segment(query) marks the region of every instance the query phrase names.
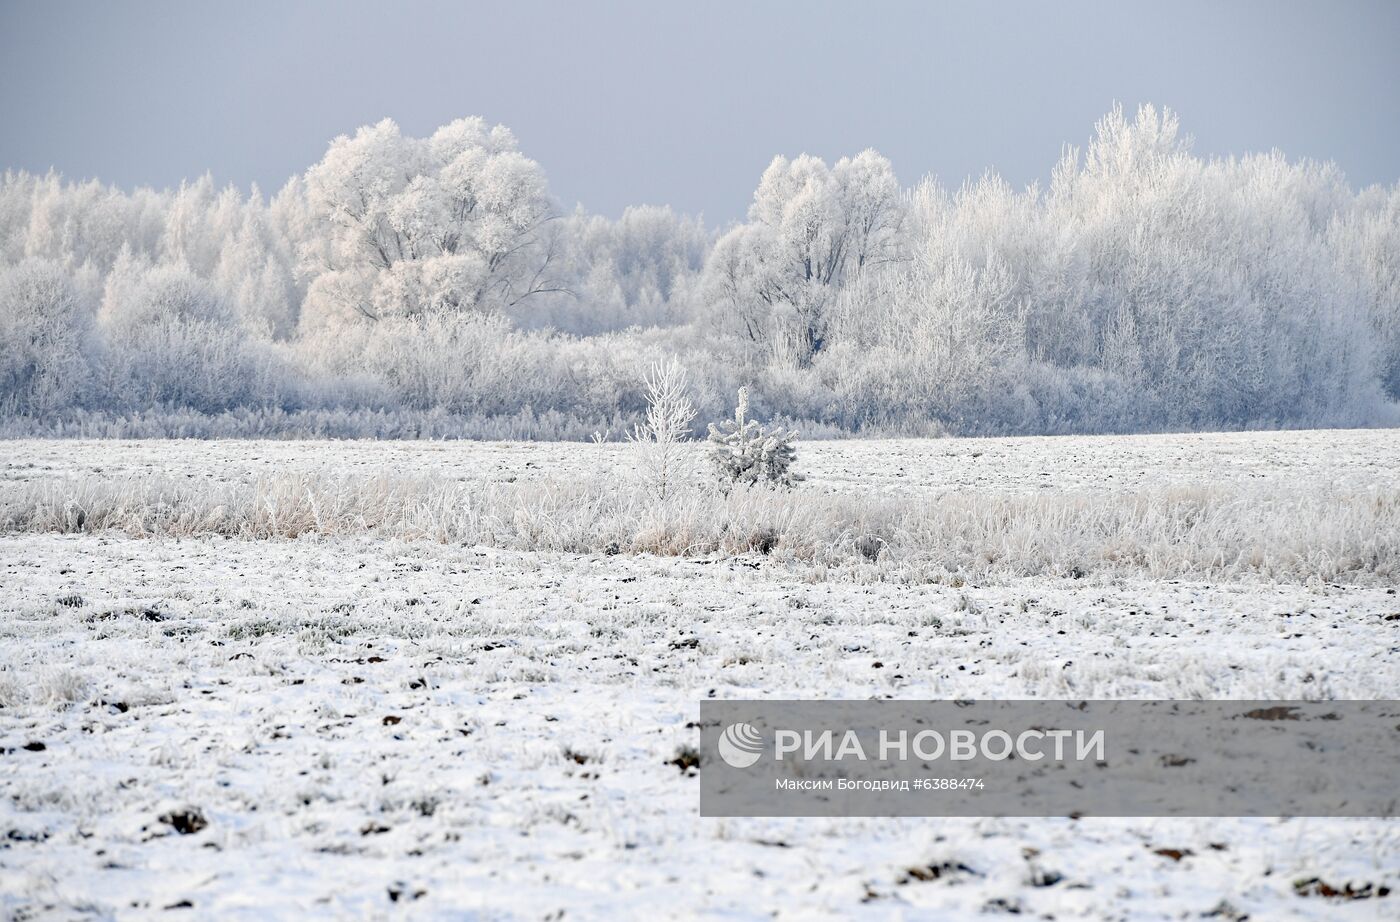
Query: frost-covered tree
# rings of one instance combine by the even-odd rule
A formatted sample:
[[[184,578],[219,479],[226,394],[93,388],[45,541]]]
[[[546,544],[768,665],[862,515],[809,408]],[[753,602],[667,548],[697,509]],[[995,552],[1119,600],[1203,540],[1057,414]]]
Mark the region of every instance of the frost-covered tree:
[[[504,126],[489,127],[479,118],[455,120],[426,139],[407,138],[390,119],[334,140],[324,158],[306,173],[306,191],[313,213],[330,229],[330,247],[308,247],[308,260],[325,259],[325,264],[307,266],[308,273],[341,272],[337,289],[348,301],[335,305],[346,318],[503,310],[541,292],[558,291],[564,286],[553,271],[558,245],[550,224],[555,215],[541,168],[518,151],[514,136]]]
[[[229,302],[238,318],[249,332],[263,338],[282,340],[290,337],[295,330],[298,311],[296,286],[289,254],[267,225],[269,219],[255,198],[243,212],[240,227],[222,240],[218,260],[210,277],[214,286]]]
[[[179,406],[215,411],[273,401],[281,385],[269,356],[246,338],[228,301],[189,268],[178,264],[152,264],[124,253],[109,274],[98,318],[108,346],[102,377],[109,404],[120,407]]]
[[[644,378],[647,409],[643,420],[628,433],[628,440],[633,445],[649,489],[664,501],[677,480],[686,475],[687,450],[685,444],[690,439],[692,423],[697,413],[687,394],[687,372],[674,358],[664,363],[658,362],[651,365]]]
[[[709,425],[708,434],[711,458],[722,484],[727,486],[734,485],[770,484],[787,486],[804,478],[790,469],[796,455],[795,442],[797,433],[775,426],[765,427],[748,417],[749,401],[747,386],[738,390],[738,401],[733,418]]]
[[[825,347],[830,306],[843,285],[866,270],[897,259],[905,211],[901,193],[889,162],[871,149],[853,158],[842,158],[832,169],[818,158],[806,154],[792,160],[777,156],[764,172],[749,211],[749,221],[720,238],[706,267],[707,297],[745,336],[804,368]]]
[[[1368,189],[1359,196],[1355,206],[1332,221],[1328,229],[1332,250],[1344,276],[1357,284],[1368,315],[1375,342],[1380,378],[1387,394],[1393,400],[1400,400],[1400,185],[1387,190],[1379,188]]]
[[[1364,312],[1354,285],[1339,273],[1323,239],[1328,222],[1351,197],[1334,168],[1308,163],[1290,164],[1277,154],[1211,162],[1193,156],[1173,114],[1144,106],[1132,120],[1117,108],[1100,123],[1080,165],[1074,151],[1060,164],[1039,216],[1043,241],[1065,240],[1028,262],[1024,297],[1029,355],[1061,367],[1093,367],[1113,376],[1142,401],[1136,414],[1172,426],[1199,427],[1210,418],[1236,425],[1285,419],[1331,418],[1348,407],[1365,408],[1375,390]]]
[[[65,268],[56,262],[30,259],[8,268],[0,268],[0,412],[43,414],[67,407],[82,397],[90,381],[88,355],[91,350],[92,309],[82,298]]]
[[[668,207],[642,206],[627,208],[617,221],[579,211],[560,219],[556,227],[559,251],[556,267],[559,275],[569,280],[567,293],[547,293],[520,303],[508,312],[518,323],[529,328],[549,327],[574,333],[590,334],[633,327],[673,326],[692,320],[697,282],[712,240],[700,220],[676,214]]]

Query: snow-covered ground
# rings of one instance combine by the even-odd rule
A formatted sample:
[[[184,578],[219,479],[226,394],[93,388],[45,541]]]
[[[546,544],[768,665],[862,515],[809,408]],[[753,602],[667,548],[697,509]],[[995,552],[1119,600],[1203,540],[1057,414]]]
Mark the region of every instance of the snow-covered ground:
[[[867,495],[979,491],[997,493],[1140,489],[1164,485],[1285,484],[1289,486],[1400,487],[1400,430],[1309,430],[1305,431],[1115,436],[909,440],[801,441],[798,466],[813,488]],[[627,444],[484,442],[197,440],[106,441],[94,440],[24,440],[0,442],[0,483],[97,473],[115,478],[158,473],[224,482],[249,480],[260,475],[329,469],[478,480],[513,478],[518,481],[630,473],[635,461]]]
[[[6,534],[0,548],[0,913],[27,916],[368,917],[518,918],[967,916],[1016,911],[1039,918],[1375,918],[1400,915],[1399,883],[1400,823],[1384,820],[700,819],[697,777],[672,763],[697,738],[698,700],[710,697],[1392,698],[1400,688],[1400,598],[1385,584],[1192,583],[1120,576],[922,585],[829,579],[761,557],[722,559],[524,552],[360,537],[249,541],[214,537],[157,540],[105,534]],[[800,458],[811,488],[898,494],[901,490],[1056,491],[1253,481],[1299,490],[1330,485],[1394,495],[1400,451],[1396,432],[805,444]],[[234,481],[268,471],[347,465],[466,477],[563,477],[629,461],[616,446],[368,443],[10,443],[0,444],[6,480],[165,472]],[[1351,886],[1369,900],[1322,895]]]

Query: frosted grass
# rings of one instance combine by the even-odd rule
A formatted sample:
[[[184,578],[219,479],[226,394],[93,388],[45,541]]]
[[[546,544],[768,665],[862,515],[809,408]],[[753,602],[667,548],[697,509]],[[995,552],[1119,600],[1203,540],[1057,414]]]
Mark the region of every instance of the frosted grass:
[[[1285,581],[1384,582],[1400,578],[1400,492],[1393,489],[1287,488],[1246,485],[1184,486],[1120,492],[1019,495],[964,493],[915,498],[837,495],[808,490],[739,489],[727,494],[705,486],[684,485],[661,500],[634,483],[604,477],[545,478],[523,483],[488,480],[465,482],[432,477],[331,470],[267,474],[243,483],[195,483],[161,474],[115,478],[89,475],[22,482],[0,489],[0,529],[12,533],[116,533],[149,538],[225,537],[252,540],[361,536],[529,551],[710,557],[757,555],[804,567],[815,578],[867,578],[917,582],[1033,576],[1131,575],[1158,578],[1232,579],[1246,577]]]

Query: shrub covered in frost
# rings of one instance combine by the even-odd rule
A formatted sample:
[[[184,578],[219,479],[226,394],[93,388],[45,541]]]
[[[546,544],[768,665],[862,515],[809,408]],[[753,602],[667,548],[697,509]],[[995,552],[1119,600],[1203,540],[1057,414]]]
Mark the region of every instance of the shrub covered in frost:
[[[790,485],[803,477],[789,469],[796,455],[795,446],[796,432],[776,427],[766,429],[756,421],[747,418],[748,406],[747,388],[740,387],[738,394],[738,405],[733,419],[710,425],[708,439],[711,445],[711,456],[721,481],[726,487],[736,484],[773,484]]]

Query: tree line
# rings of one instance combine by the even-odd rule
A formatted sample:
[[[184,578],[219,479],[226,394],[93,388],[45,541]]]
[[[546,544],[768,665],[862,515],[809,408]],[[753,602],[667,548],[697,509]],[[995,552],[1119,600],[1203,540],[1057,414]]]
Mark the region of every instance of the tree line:
[[[993,174],[950,191],[931,178],[903,188],[886,158],[868,150],[828,165],[816,156],[776,157],[760,177],[746,220],[718,232],[662,206],[631,207],[617,221],[561,208],[508,129],[465,118],[415,139],[387,120],[333,140],[322,160],[273,195],[216,187],[209,175],[171,190],[131,189],[9,171],[0,182],[0,412],[10,431],[219,435],[222,419],[243,435],[334,430],[335,435],[620,436],[644,413],[644,369],[675,358],[685,369],[700,423],[724,417],[738,387],[747,386],[754,412],[819,434],[1012,434],[1388,424],[1400,416],[1400,186],[1353,190],[1333,164],[1289,160],[1277,152],[1234,158],[1198,158],[1172,113],[1144,107],[1131,118],[1117,108],[1100,121],[1084,150],[1067,148],[1046,186],[1015,190]]]

